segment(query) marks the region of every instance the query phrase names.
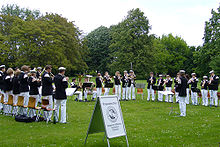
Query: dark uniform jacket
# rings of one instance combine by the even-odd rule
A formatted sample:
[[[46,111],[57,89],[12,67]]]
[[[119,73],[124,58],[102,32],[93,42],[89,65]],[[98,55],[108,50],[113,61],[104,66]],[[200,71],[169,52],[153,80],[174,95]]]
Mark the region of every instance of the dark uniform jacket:
[[[3,90],[5,89],[4,78],[5,78],[5,74],[1,71],[0,72],[0,89]]]
[[[97,75],[96,80],[96,88],[102,88],[102,84],[101,77],[98,77]]]
[[[117,77],[119,76],[114,76],[114,81],[115,85],[121,85],[121,80]]]
[[[164,88],[163,83],[164,85],[164,80],[162,79],[158,79],[157,82],[158,87],[158,91],[163,91]],[[160,81],[160,85],[159,83]]]
[[[213,79],[209,85],[209,90],[218,90],[218,87],[219,83],[218,85],[219,77],[215,75],[214,74]]]
[[[28,92],[29,90],[28,80],[28,76],[27,73],[21,72],[20,76],[19,74],[20,88],[20,92]]]
[[[207,90],[208,88],[208,80],[204,80],[202,81],[201,82],[201,89],[203,89]],[[204,81],[205,81],[204,87],[202,86]]]
[[[125,74],[122,78],[122,87],[125,88],[128,86],[128,78],[126,78]]]
[[[186,97],[187,96],[186,92],[187,84],[187,79],[184,77],[180,77],[181,82],[178,84],[179,86],[178,85],[179,89],[179,96],[182,97]]]
[[[197,92],[197,87],[198,79],[196,78],[192,80],[192,82],[191,80],[189,84],[191,84],[191,88],[192,92]]]
[[[65,77],[64,75],[59,74],[55,76],[54,81],[56,89],[55,94],[55,99],[61,99],[59,100],[66,99],[67,99],[66,93],[65,89],[68,88],[68,82]]]
[[[11,91],[13,86],[12,82],[13,78],[14,77],[12,77],[8,75],[7,75],[4,80],[5,85],[5,89],[3,90],[7,91]]]
[[[180,89],[177,78],[176,76],[174,79],[175,86],[174,84],[175,90],[176,92],[180,92]]]
[[[13,78],[12,84],[13,82],[13,88],[12,86],[13,94],[20,94],[20,84],[19,77],[15,76]]]
[[[36,76],[39,80],[40,76],[41,73],[37,71]]]
[[[28,81],[30,88],[29,94],[32,95],[38,95],[39,93],[39,88],[41,85],[41,83],[36,80],[37,79],[33,77],[29,77]]]
[[[156,78],[154,77],[152,77],[153,78],[153,82],[151,83],[151,77],[149,77],[148,76],[147,82],[148,84],[147,89],[150,89],[151,84],[152,85],[152,88],[155,88],[153,87],[156,83]]]
[[[165,83],[166,87],[172,87],[172,83],[173,83],[172,79],[170,78],[166,84]],[[167,79],[166,78],[166,80],[167,80]]]
[[[135,79],[136,81],[136,75],[133,75],[133,79],[130,79],[132,85],[133,83],[134,86],[134,88],[136,84]],[[130,77],[131,77],[131,76],[130,75]]]
[[[45,71],[42,76],[42,96],[48,96],[53,94],[53,85],[52,87],[53,80],[49,73]]]

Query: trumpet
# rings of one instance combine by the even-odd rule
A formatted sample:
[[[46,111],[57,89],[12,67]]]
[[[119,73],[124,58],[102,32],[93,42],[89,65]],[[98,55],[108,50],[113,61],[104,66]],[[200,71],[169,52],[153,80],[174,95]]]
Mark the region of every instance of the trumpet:
[[[204,79],[202,86],[202,88],[204,88],[206,81]]]
[[[150,81],[151,79],[151,84],[153,84],[153,77],[151,77],[151,78]]]
[[[209,83],[210,85],[213,79],[213,77],[210,77]]]

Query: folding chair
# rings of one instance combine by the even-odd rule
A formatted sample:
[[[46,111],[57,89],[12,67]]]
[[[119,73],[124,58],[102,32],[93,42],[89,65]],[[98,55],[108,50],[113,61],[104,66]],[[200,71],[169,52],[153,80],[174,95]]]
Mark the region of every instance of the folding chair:
[[[21,114],[25,113],[24,112],[23,107],[24,109],[24,96],[18,96],[18,100],[17,104],[18,108],[18,115]]]
[[[39,112],[35,114],[37,114],[36,117],[36,121],[38,121],[40,113],[39,110],[42,108],[40,107],[35,107],[36,102],[36,98],[32,97],[29,97],[29,99],[28,106],[27,106],[29,109],[29,114],[28,112],[29,117],[30,117],[34,116],[35,112],[35,110]]]
[[[143,89],[141,88],[137,88],[137,92],[136,95],[141,94],[142,96],[142,100],[144,96]]]
[[[115,92],[115,88],[114,86],[112,93],[114,96]]]
[[[10,111],[10,107],[14,106],[13,105],[13,95],[8,95],[8,102],[3,104],[6,106],[7,106],[9,107],[5,107],[7,114],[12,114],[11,109]]]
[[[203,103],[201,101],[202,95],[200,91],[198,94],[198,105],[201,103],[199,102]]]
[[[105,90],[103,86],[102,88],[102,94],[106,93],[105,92]]]
[[[46,120],[46,123],[50,122],[49,121],[48,115],[45,113],[52,111],[54,116],[54,123],[58,122],[56,120],[58,117],[54,108],[47,108],[49,105],[49,100],[47,99],[42,99],[41,111],[42,109],[43,111],[43,115],[41,114]]]
[[[3,114],[4,106],[4,96],[5,95],[1,94],[1,99],[0,103],[2,104],[2,109],[0,110],[0,114]]]

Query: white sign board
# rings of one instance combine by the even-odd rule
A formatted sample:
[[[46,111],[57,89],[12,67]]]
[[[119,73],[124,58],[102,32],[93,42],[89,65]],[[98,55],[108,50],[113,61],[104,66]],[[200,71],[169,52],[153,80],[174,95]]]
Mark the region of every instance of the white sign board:
[[[100,97],[100,103],[103,116],[106,133],[106,134],[108,138],[112,138],[121,136],[125,136],[126,134],[124,126],[124,124],[121,111],[120,105],[118,100],[116,96],[102,96],[104,97]]]

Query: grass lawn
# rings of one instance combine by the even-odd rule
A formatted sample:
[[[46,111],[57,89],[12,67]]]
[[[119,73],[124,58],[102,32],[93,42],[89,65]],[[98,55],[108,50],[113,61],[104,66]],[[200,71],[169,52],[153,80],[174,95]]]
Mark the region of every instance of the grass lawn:
[[[179,112],[178,104],[174,104],[162,102],[146,102],[146,96],[142,101],[140,94],[135,101],[122,101],[121,105],[129,142],[130,146],[136,146],[134,147],[145,146],[199,146],[197,147],[206,146],[204,147],[211,146],[215,147],[219,146],[220,140],[220,108],[199,106],[187,105],[187,117],[176,117]],[[0,146],[75,146],[83,146],[89,124],[95,103],[95,102],[80,103],[73,101],[73,98],[69,98],[67,104],[68,120],[69,124],[55,124],[42,122],[36,123],[21,123],[17,122],[10,116],[6,116],[0,115]],[[89,135],[86,146],[107,146],[107,142],[102,140],[104,133],[99,133],[90,135]],[[110,139],[111,146],[126,146],[125,137],[120,137],[118,138]],[[169,114],[172,105],[175,113]]]

